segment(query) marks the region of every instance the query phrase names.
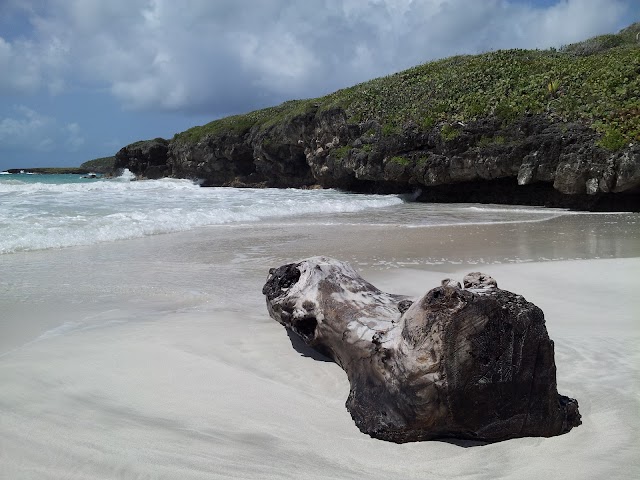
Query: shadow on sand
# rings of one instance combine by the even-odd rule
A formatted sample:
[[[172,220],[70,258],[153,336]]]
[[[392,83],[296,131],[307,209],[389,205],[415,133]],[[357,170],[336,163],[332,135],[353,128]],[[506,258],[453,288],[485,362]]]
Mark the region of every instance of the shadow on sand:
[[[286,329],[287,334],[291,342],[293,348],[300,354],[305,357],[311,358],[318,361],[328,362],[333,363],[333,360],[327,356],[317,351],[306,345],[302,339],[296,334],[290,330]]]

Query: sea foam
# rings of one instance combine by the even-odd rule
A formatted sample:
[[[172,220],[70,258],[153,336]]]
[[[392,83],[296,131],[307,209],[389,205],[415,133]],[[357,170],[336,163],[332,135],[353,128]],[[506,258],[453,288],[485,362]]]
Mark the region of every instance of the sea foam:
[[[0,228],[4,232],[0,239],[0,254],[23,251],[91,244],[187,230],[207,226],[256,222],[268,219],[294,218],[312,214],[340,214],[387,207],[404,203],[398,196],[353,195],[330,190],[203,188],[188,180],[172,179],[136,181],[123,178],[116,180],[106,180],[78,183],[60,183],[26,182],[11,179],[0,182]]]

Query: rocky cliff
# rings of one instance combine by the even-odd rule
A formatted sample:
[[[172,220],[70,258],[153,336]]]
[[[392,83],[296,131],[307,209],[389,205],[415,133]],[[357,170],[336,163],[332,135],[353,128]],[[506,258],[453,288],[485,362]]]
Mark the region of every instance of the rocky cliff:
[[[263,130],[255,127],[242,134],[228,133],[207,136],[196,143],[156,139],[123,148],[117,155],[116,167],[126,167],[136,174],[149,178],[168,176],[198,179],[206,186],[306,187],[314,185],[360,192],[391,193],[421,191],[419,199],[424,201],[483,202],[559,206],[583,209],[613,209],[638,211],[640,207],[640,141],[613,153],[597,145],[598,134],[592,129],[579,123],[555,122],[544,115],[523,116],[504,127],[496,117],[449,125],[451,138],[443,138],[441,124],[424,131],[411,121],[404,125],[401,131],[386,135],[377,120],[350,125],[342,109],[320,112],[312,110],[305,114]]]
[[[204,186],[308,187],[314,185],[352,191],[387,193],[420,191],[419,201],[483,202],[559,206],[583,209],[640,211],[640,49],[633,36],[640,28],[637,23],[616,35],[600,37],[556,51],[501,51],[477,56],[457,57],[432,63],[346,89],[318,99],[288,102],[279,106],[221,120],[177,134],[171,141],[159,139],[129,145],[116,154],[116,166],[149,178],[169,176],[199,179]]]

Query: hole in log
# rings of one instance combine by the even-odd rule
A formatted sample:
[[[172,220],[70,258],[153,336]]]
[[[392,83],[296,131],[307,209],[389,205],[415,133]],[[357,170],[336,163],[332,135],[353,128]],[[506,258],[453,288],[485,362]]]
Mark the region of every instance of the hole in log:
[[[313,339],[315,335],[315,331],[317,326],[317,321],[315,317],[305,317],[296,322],[294,327],[294,331],[304,338],[306,341]]]

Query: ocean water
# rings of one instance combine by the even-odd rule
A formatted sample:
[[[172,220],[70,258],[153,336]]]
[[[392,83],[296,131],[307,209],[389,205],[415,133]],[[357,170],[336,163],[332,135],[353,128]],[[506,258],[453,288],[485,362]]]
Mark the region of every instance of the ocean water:
[[[94,244],[197,229],[203,227],[265,224],[346,225],[394,226],[402,228],[470,224],[520,223],[545,221],[571,213],[565,211],[531,207],[487,206],[462,204],[456,205],[431,205],[410,203],[411,196],[381,195],[358,195],[328,190],[202,188],[188,180],[170,179],[135,181],[128,171],[123,176],[115,179],[85,179],[78,175],[36,175],[28,174],[0,175],[0,254]]]
[[[330,190],[307,191],[295,190],[211,188],[202,188],[188,180],[168,179],[145,181],[132,181],[132,176],[126,172],[123,176],[115,179],[85,179],[78,175],[35,175],[21,174],[0,176],[0,231],[4,232],[0,240],[0,254],[15,252],[93,244],[187,230],[205,226],[250,223],[272,219],[294,219],[310,215],[330,215],[356,212],[402,204],[403,200],[396,196],[354,196]]]

